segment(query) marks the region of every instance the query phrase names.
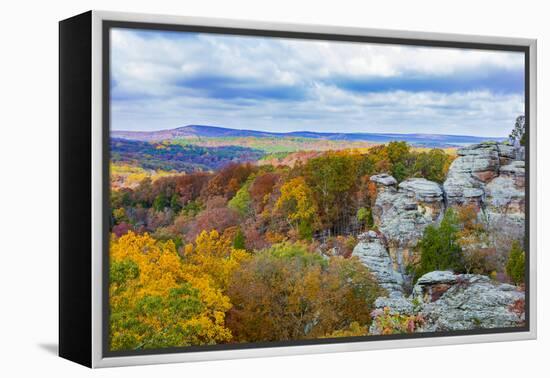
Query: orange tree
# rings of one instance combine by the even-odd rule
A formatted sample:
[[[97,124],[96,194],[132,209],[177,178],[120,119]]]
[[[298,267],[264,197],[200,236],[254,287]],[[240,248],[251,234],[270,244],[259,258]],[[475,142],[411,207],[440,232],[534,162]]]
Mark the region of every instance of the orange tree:
[[[381,291],[366,268],[357,260],[338,257],[327,259],[318,254],[309,252],[303,243],[283,243],[259,252],[235,270],[229,283],[227,293],[234,307],[228,313],[226,324],[231,330],[235,340],[241,342],[291,340],[321,337],[329,335],[338,330],[348,330],[354,322],[364,326],[369,324],[374,300],[381,295]]]

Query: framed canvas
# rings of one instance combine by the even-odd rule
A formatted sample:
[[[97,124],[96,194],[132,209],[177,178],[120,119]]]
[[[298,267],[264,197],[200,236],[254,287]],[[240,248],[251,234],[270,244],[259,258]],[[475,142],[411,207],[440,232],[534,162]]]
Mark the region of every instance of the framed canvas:
[[[536,40],[462,35],[91,11],[60,22],[60,188],[59,355],[89,367],[99,367],[514,340],[533,339],[536,334]]]

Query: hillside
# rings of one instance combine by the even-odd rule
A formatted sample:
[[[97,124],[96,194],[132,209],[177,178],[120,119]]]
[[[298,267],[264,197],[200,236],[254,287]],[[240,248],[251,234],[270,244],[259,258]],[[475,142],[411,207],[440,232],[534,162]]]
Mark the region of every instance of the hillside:
[[[385,143],[393,141],[405,141],[414,146],[437,147],[452,147],[489,141],[500,141],[504,138],[490,137],[481,137],[462,135],[428,134],[407,134],[385,133],[330,133],[305,131],[287,132],[272,132],[236,129],[212,126],[198,125],[189,125],[173,129],[147,132],[141,131],[112,131],[111,136],[117,138],[144,141],[158,141],[178,139],[221,138],[276,138],[280,139],[299,138],[335,141]]]
[[[213,147],[205,147],[189,145],[154,143],[113,138],[110,143],[111,149],[111,162],[116,163],[123,163],[140,167],[146,169],[155,170],[187,172],[216,170],[232,162],[236,162],[240,163],[259,160],[264,155],[262,151],[243,147],[235,146]]]

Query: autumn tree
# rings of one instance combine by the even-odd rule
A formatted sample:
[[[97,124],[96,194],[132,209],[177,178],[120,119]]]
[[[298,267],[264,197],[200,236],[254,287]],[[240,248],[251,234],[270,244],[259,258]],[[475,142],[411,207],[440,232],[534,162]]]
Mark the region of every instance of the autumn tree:
[[[254,209],[257,214],[263,213],[262,212],[269,201],[270,197],[272,194],[275,186],[280,179],[280,175],[274,172],[267,172],[256,177],[250,186],[249,191]]]
[[[158,242],[147,234],[139,235],[130,232],[119,238],[112,237],[110,247],[110,285],[109,290],[110,312],[110,322],[109,343],[111,350],[130,350],[208,344],[230,341],[231,332],[225,327],[225,313],[231,306],[228,298],[210,284],[209,276],[195,274],[189,270],[185,270],[172,242]]]
[[[309,160],[304,167],[304,177],[313,194],[315,201],[319,208],[319,217],[324,227],[329,229],[336,233],[341,233],[349,226],[349,222],[355,217],[356,209],[355,209],[352,195],[357,189],[359,178],[360,155],[353,155],[343,152],[337,153],[328,153],[320,157]]]
[[[446,177],[449,167],[453,160],[453,157],[442,150],[433,148],[426,152],[421,152],[416,155],[413,171],[415,176],[422,177],[439,183],[443,183]]]
[[[354,321],[362,325],[368,325],[375,298],[382,293],[366,268],[357,259],[345,259],[338,257],[327,260],[315,253],[309,252],[303,244],[281,244],[259,252],[237,269],[233,275],[228,288],[228,294],[234,306],[228,313],[227,324],[238,342],[295,340],[320,337],[350,327]]]
[[[219,170],[209,181],[205,189],[203,190],[205,197],[222,196],[226,198],[230,198],[234,196],[254,170],[253,166],[250,164],[243,164],[231,163]]]
[[[292,228],[297,229],[300,237],[306,239],[311,239],[313,230],[313,221],[317,210],[316,205],[313,200],[312,192],[306,183],[304,177],[296,177],[283,184],[280,190],[281,194],[275,205],[275,210],[281,212],[286,218],[289,224]]]
[[[221,236],[216,230],[208,232],[204,230],[196,239],[194,244],[189,243],[185,246],[184,253],[184,269],[194,275],[206,275],[210,277],[212,285],[224,291],[227,286],[228,281],[233,271],[238,267],[240,263],[246,260],[249,256],[247,252],[241,249],[234,249],[230,239]]]
[[[191,242],[204,231],[211,231],[216,230],[222,234],[227,228],[237,226],[239,223],[239,214],[234,210],[223,206],[217,207],[207,208],[194,217],[192,221],[189,223],[185,237],[187,241]]]

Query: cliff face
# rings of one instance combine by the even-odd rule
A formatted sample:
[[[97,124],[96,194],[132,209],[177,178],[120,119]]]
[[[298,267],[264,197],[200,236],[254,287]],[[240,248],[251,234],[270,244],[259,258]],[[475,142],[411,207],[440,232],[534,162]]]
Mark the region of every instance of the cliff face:
[[[457,150],[458,157],[451,165],[443,187],[448,206],[454,207],[473,204],[477,207],[479,217],[485,224],[495,238],[516,239],[521,237],[524,233],[525,209],[525,165],[523,148],[501,143],[482,143]]]
[[[425,330],[471,329],[477,327],[502,327],[520,324],[522,317],[508,310],[514,302],[523,298],[523,293],[510,285],[493,283],[488,277],[476,275],[455,275],[450,272],[431,272],[419,279],[409,298],[404,295],[407,282],[406,266],[418,260],[416,247],[427,226],[439,222],[447,208],[474,205],[478,220],[484,224],[491,244],[498,250],[508,250],[511,240],[521,238],[524,233],[525,211],[525,173],[524,150],[507,144],[490,142],[473,145],[458,150],[458,156],[451,165],[443,185],[420,178],[414,178],[398,183],[392,176],[385,174],[372,176],[371,180],[377,184],[377,196],[373,210],[374,223],[378,230],[361,236],[353,252],[370,270],[388,292],[388,297],[378,298],[377,305],[380,309],[387,307],[404,314],[422,314],[427,320]],[[443,290],[437,297],[425,294],[432,290]]]
[[[374,221],[385,241],[395,270],[401,274],[405,274],[405,267],[415,260],[414,248],[422,237],[424,229],[429,225],[435,222],[442,216],[445,207],[443,191],[439,184],[422,178],[415,178],[404,181],[397,185],[396,181],[392,176],[386,175],[371,176],[371,180],[377,184],[377,196],[373,211]]]
[[[402,274],[394,270],[392,261],[380,235],[373,231],[362,234],[359,238],[360,241],[354,249],[353,255],[358,257],[363,264],[368,267],[370,271],[376,278],[380,286],[390,292],[402,292],[404,279]]]

